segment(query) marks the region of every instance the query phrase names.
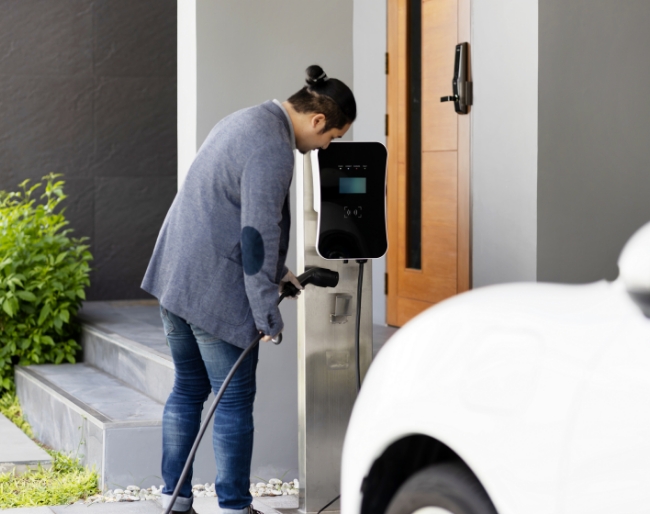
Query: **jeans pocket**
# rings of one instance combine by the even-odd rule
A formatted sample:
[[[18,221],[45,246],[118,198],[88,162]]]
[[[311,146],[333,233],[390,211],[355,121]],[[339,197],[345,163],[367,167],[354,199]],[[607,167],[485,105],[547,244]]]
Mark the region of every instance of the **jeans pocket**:
[[[171,319],[169,311],[168,311],[161,305],[160,307],[161,317],[165,334],[167,336],[174,332],[175,327]]]

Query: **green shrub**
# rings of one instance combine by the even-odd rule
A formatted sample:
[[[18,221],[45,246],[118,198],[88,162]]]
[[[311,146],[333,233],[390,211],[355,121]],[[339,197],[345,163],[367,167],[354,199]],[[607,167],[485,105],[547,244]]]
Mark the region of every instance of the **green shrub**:
[[[92,258],[84,239],[73,239],[62,209],[56,209],[66,197],[63,192],[64,181],[56,181],[60,175],[50,174],[43,178],[44,190],[37,201],[36,194],[43,186],[40,182],[28,188],[28,180],[22,183],[18,192],[0,192],[0,390],[13,390],[13,364],[26,365],[44,363],[74,362],[80,347],[75,340],[79,333],[75,315],[85,295],[84,288],[89,285],[89,262]]]

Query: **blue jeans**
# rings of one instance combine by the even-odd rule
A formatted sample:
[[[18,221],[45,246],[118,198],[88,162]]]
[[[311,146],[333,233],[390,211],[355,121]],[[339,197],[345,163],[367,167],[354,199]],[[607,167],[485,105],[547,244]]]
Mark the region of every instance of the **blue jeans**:
[[[231,368],[243,350],[215,337],[161,307],[161,316],[175,367],[175,379],[173,389],[164,407],[162,431],[163,437],[162,475],[164,483],[163,494],[163,507],[168,506],[195,438],[199,430],[203,406],[211,390],[216,394]],[[253,443],[253,406],[256,390],[255,376],[258,358],[257,346],[246,358],[230,383],[215,413],[213,431],[213,444],[217,470],[215,485],[219,504],[224,514],[246,514],[253,499],[250,493],[250,471]],[[176,511],[185,511],[191,508],[193,499],[191,487],[191,471],[173,507]]]

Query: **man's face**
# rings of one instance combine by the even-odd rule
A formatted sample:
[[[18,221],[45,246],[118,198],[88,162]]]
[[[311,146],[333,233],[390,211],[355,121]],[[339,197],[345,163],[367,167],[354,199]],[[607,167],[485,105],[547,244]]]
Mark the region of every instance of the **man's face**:
[[[296,141],[298,149],[303,154],[316,149],[326,149],[333,139],[341,138],[350,128],[350,124],[345,125],[344,127],[339,129],[335,128],[323,132],[326,122],[324,115],[320,114],[316,114],[311,118],[309,126],[303,134],[303,137]]]

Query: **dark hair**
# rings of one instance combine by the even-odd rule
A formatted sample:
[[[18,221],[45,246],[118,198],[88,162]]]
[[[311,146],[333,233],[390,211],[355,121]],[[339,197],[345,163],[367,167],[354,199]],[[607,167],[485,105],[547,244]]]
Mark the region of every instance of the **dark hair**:
[[[323,130],[325,132],[333,128],[341,129],[346,125],[353,122],[356,117],[356,103],[352,91],[340,80],[328,77],[320,66],[312,65],[307,68],[307,85],[290,97],[288,101],[298,113],[323,113],[326,119],[326,124]]]

